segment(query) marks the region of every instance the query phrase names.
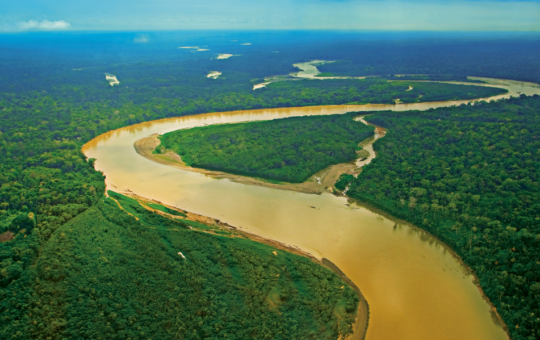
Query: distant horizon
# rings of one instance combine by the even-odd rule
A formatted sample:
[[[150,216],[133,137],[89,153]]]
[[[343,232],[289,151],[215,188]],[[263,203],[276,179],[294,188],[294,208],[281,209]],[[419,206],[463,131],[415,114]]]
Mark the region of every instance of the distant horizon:
[[[298,29],[333,30],[441,31],[522,32],[540,32],[540,0],[521,1],[517,0],[493,0],[489,1],[463,0],[408,0],[388,1],[350,0],[275,0],[271,2],[240,0],[231,1],[221,0],[200,0],[196,3],[179,0],[175,1],[169,0],[96,0],[91,3],[76,3],[65,0],[50,0],[45,3],[40,0],[28,0],[23,3],[7,2],[0,4],[0,32],[45,31],[77,31],[194,30],[224,29],[229,30],[294,30]]]
[[[76,33],[80,32],[91,33],[106,33],[139,32],[165,32],[188,31],[241,31],[245,32],[258,31],[321,31],[364,32],[397,32],[410,33],[412,32],[461,33],[535,33],[540,34],[540,28],[533,30],[471,30],[462,30],[454,29],[450,30],[422,29],[369,29],[361,28],[357,29],[335,28],[177,28],[173,29],[167,28],[162,28],[144,29],[87,29],[51,30],[32,30],[10,31],[4,31],[0,30],[0,34],[18,34],[39,33],[55,33],[59,34],[66,33]]]
[[[203,31],[214,32],[257,32],[272,31],[309,32],[349,32],[353,33],[357,32],[374,33],[457,33],[490,34],[518,34],[522,33],[529,34],[536,34],[540,35],[540,29],[536,30],[445,30],[423,29],[412,30],[398,29],[354,29],[332,28],[229,28],[186,28],[170,29],[166,28],[160,29],[144,29],[139,29],[84,29],[76,30],[72,29],[68,30],[49,30],[5,31],[0,31],[0,35],[23,34],[59,34],[82,33],[142,33],[165,32],[180,32],[184,31],[188,32],[192,31],[205,32]]]

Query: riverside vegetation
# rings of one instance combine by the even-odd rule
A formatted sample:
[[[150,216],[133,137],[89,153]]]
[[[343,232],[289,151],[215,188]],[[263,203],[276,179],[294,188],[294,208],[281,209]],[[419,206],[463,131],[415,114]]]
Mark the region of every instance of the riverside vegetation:
[[[112,128],[131,124],[133,117],[127,110],[122,112],[103,103],[88,103],[82,106],[56,101],[43,93],[2,94],[0,105],[0,154],[1,166],[0,185],[0,337],[18,339],[106,338],[173,338],[181,335],[188,339],[210,338],[225,334],[230,338],[310,338],[314,335],[333,338],[350,333],[358,301],[356,293],[335,274],[305,258],[282,252],[276,257],[270,247],[239,239],[226,239],[185,230],[185,224],[170,221],[148,213],[135,204],[131,204],[131,214],[139,216],[140,222],[123,212],[109,199],[103,200],[105,185],[103,175],[93,169],[93,159],[86,160],[80,149],[87,140]],[[154,119],[165,113],[147,112],[143,119]],[[184,263],[172,249],[178,249],[189,259]],[[181,231],[168,231],[172,224]],[[160,211],[171,212],[163,206]]]
[[[75,216],[96,202],[104,190],[103,178],[100,173],[94,171],[92,161],[87,162],[80,149],[83,144],[102,133],[132,124],[169,117],[206,112],[265,107],[319,104],[331,99],[318,97],[326,91],[319,80],[277,83],[275,87],[281,89],[280,96],[272,96],[271,88],[262,92],[269,102],[239,93],[225,91],[209,92],[209,96],[215,96],[216,100],[210,100],[204,93],[196,97],[193,91],[184,93],[184,97],[173,99],[186,86],[172,87],[167,89],[139,88],[136,92],[132,88],[112,87],[87,89],[83,91],[74,87],[56,87],[51,93],[34,91],[14,93],[1,93],[0,98],[0,200],[0,218],[5,219],[15,218],[19,212],[37,214],[37,221],[45,242],[58,226]],[[358,81],[347,84],[355,86],[341,86],[342,81],[334,82],[328,79],[328,88],[333,88],[336,94],[331,104],[342,104],[357,100],[356,95],[366,84],[370,84],[370,98],[375,100],[379,94],[384,94],[388,86],[394,90],[395,85],[382,81],[365,83]],[[501,90],[466,86],[467,96],[471,93],[480,96],[499,94]],[[451,92],[459,87],[448,85],[447,98],[455,98],[458,94]],[[300,92],[304,84],[309,95],[303,96]],[[382,89],[376,84],[383,84]]]
[[[356,179],[350,179],[349,196],[367,202],[395,216],[411,222],[427,230],[451,246],[476,273],[480,285],[509,328],[513,340],[531,340],[540,338],[540,115],[540,96],[522,97],[507,100],[431,110],[424,112],[414,111],[402,113],[380,112],[366,118],[369,122],[389,129],[387,135],[373,145],[378,155]]]

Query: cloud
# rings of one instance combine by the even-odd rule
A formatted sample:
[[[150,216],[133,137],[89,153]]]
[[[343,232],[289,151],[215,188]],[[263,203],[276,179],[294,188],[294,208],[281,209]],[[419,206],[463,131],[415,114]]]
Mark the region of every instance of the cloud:
[[[40,21],[31,20],[27,21],[17,22],[17,28],[20,30],[63,30],[71,28],[71,25],[67,22],[63,20],[54,21],[44,20]]]
[[[140,34],[132,40],[136,43],[146,43],[150,40],[148,35],[146,34]]]

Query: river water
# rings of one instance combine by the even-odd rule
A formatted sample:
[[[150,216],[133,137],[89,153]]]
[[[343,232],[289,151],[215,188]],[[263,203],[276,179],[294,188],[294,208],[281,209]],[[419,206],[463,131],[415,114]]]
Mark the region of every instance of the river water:
[[[416,109],[420,110],[463,103],[468,101],[383,105],[348,105],[254,110],[206,114],[154,121],[131,126],[106,133],[91,141],[82,148],[86,156],[96,159],[96,169],[103,171],[109,190],[129,190],[141,196],[157,200],[199,214],[219,219],[233,226],[291,245],[295,245],[319,258],[327,258],[339,267],[360,289],[370,305],[370,316],[367,339],[432,339],[489,340],[508,339],[471,277],[445,245],[421,230],[395,221],[369,209],[330,194],[315,195],[236,183],[225,179],[217,179],[155,163],[137,154],[133,146],[136,141],[151,134],[204,125],[273,119],[296,116],[334,114],[355,111],[390,110],[401,111]],[[488,80],[494,85],[509,89],[509,95],[528,94],[540,94],[540,88],[535,84],[493,80]]]

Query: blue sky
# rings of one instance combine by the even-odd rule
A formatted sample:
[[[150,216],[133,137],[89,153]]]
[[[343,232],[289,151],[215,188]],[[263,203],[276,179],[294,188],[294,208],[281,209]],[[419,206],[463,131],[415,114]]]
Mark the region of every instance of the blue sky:
[[[328,29],[419,30],[540,31],[540,0],[526,1],[490,1],[418,0],[386,1],[344,0],[123,0],[95,0],[89,1],[67,0],[31,0],[9,1],[0,1],[0,31],[67,30],[163,30],[186,29]]]

